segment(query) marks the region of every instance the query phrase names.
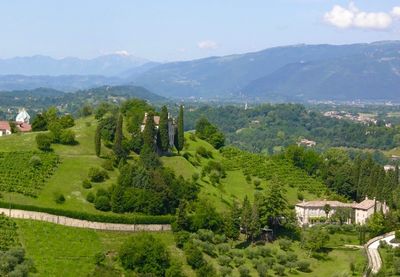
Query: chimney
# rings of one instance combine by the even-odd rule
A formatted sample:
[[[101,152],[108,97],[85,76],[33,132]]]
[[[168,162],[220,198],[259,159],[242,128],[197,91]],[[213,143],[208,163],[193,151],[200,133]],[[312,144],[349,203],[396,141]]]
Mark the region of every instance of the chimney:
[[[366,194],[365,199],[366,200],[368,200],[368,196]]]

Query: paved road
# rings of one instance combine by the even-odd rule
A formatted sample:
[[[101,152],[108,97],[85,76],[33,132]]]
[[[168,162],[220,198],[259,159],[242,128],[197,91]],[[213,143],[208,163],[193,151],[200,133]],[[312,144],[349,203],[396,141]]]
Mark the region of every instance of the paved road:
[[[385,241],[389,244],[395,247],[399,247],[399,244],[396,244],[389,242],[395,238],[394,232],[392,232],[387,234],[374,238],[367,243],[366,246],[367,253],[369,264],[369,268],[371,269],[371,273],[375,274],[378,273],[381,268],[382,264],[382,262],[378,249],[381,241]]]
[[[49,222],[66,226],[82,228],[101,230],[116,231],[133,232],[144,231],[155,231],[153,232],[162,231],[170,231],[172,227],[168,224],[124,224],[110,223],[94,222],[85,220],[81,220],[67,217],[63,216],[59,216],[46,213],[29,211],[12,209],[8,209],[0,208],[0,214],[2,213],[8,216],[13,218],[28,219]]]

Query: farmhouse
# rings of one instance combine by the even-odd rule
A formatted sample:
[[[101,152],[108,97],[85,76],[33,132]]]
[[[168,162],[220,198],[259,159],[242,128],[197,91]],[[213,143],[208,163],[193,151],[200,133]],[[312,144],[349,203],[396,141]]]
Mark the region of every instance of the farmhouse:
[[[8,121],[0,121],[0,136],[10,135],[11,133],[11,129],[10,125]]]
[[[382,211],[385,215],[389,210],[389,209],[385,202],[382,203],[374,198],[369,200],[367,196],[363,201],[359,203],[345,203],[337,201],[317,200],[319,201],[304,201],[299,203],[295,205],[295,210],[298,222],[302,226],[312,224],[317,220],[321,218],[330,218],[336,213],[338,209],[348,209],[351,215],[347,219],[346,223],[353,223],[362,225],[366,223],[367,219],[376,212]]]
[[[174,145],[175,133],[176,129],[176,125],[174,120],[168,112],[168,127],[169,139],[169,143],[170,147],[173,147]],[[159,129],[160,120],[160,116],[153,116],[154,123],[157,130]],[[141,132],[143,132],[145,128],[147,120],[148,114],[149,113],[145,113],[145,115],[143,121],[141,125]]]

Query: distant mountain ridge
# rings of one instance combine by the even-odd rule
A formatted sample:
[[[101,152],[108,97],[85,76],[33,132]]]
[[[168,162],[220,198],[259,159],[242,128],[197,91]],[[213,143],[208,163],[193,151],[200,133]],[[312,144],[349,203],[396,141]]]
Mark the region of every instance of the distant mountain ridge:
[[[173,97],[234,98],[297,101],[315,99],[349,100],[356,99],[400,99],[400,42],[395,41],[364,44],[338,45],[300,45],[272,48],[252,53],[220,57],[216,57],[184,62],[167,63],[154,67],[135,78],[135,82],[159,94]]]
[[[70,75],[92,75],[115,76],[133,68],[139,67],[151,61],[145,59],[134,57],[130,55],[114,54],[109,54],[90,59],[82,59],[74,57],[69,57],[58,59],[42,55],[38,55],[27,57],[17,57],[6,59],[0,59],[0,75],[23,75],[32,76],[45,75],[49,76]]]
[[[50,75],[40,75],[50,70],[51,66],[40,68],[41,64],[54,64],[54,59],[38,56],[27,60],[31,61],[20,68],[18,62],[7,68],[7,62],[20,61],[19,58],[0,61],[0,90],[19,90],[43,87],[66,91],[74,91],[108,85],[129,85],[142,86],[159,95],[170,98],[178,98],[249,101],[292,101],[299,102],[311,100],[393,100],[400,101],[400,41],[379,41],[381,42],[343,45],[308,45],[304,44],[271,48],[256,52],[178,62],[157,63],[122,55],[109,55],[90,60],[83,60],[68,58],[56,61],[65,64],[65,68],[52,70]],[[19,68],[21,72],[31,72],[31,75],[1,75],[11,71]],[[62,74],[54,76],[55,72]]]

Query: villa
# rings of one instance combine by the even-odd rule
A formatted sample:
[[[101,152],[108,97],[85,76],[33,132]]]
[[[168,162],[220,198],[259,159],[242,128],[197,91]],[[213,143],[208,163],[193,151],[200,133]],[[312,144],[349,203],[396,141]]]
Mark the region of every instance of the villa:
[[[176,125],[174,120],[168,112],[168,128],[169,140],[169,144],[171,148],[174,146],[175,133],[176,129]],[[159,129],[160,120],[160,116],[153,116],[154,123],[157,130]],[[141,125],[141,132],[143,132],[145,128],[147,120],[148,114],[149,113],[145,113],[145,115],[143,121]]]
[[[12,135],[11,134],[11,129],[10,125],[8,121],[0,121],[0,136]]]
[[[363,201],[359,203],[354,202],[352,203],[345,203],[337,201],[318,200],[316,201],[303,201],[295,205],[295,209],[296,215],[299,225],[303,226],[311,224],[317,219],[322,218],[328,218],[332,217],[339,208],[346,208],[351,210],[352,214],[347,220],[346,223],[351,223],[358,224],[362,225],[366,223],[367,219],[371,216],[376,212],[383,212],[385,215],[389,210],[389,209],[385,202],[380,202],[375,199],[369,199],[366,196]]]

